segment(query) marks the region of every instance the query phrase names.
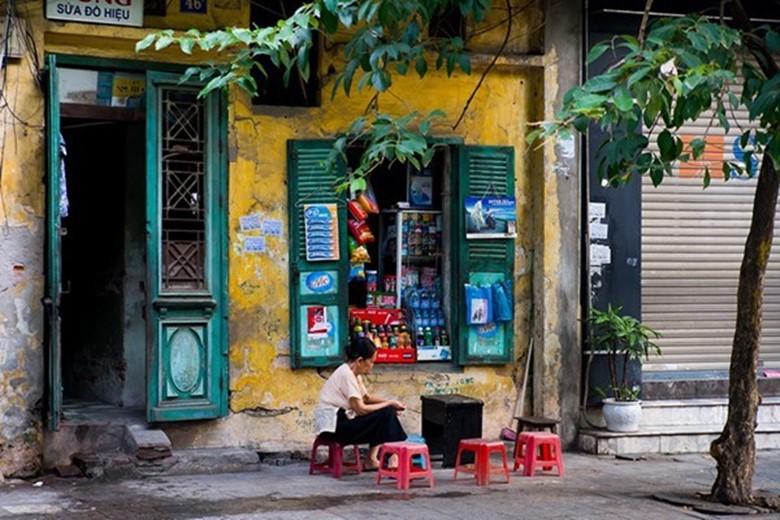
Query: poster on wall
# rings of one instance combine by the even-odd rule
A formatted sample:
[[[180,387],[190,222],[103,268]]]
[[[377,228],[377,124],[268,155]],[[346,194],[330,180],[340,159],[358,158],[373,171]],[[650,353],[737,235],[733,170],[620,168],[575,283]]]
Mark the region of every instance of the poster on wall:
[[[144,0],[116,0],[112,2],[102,2],[98,0],[45,0],[45,11],[47,19],[102,24],[143,27]]]
[[[339,310],[337,306],[314,305],[305,305],[300,308],[301,325],[300,329],[301,357],[323,357],[339,355],[341,340],[341,332],[338,327],[339,315]]]
[[[466,239],[513,238],[517,237],[516,208],[515,198],[506,196],[492,196],[488,197],[465,197]]]
[[[304,220],[306,260],[311,262],[318,261],[334,261],[339,260],[339,238],[337,204],[306,204],[304,208]]]

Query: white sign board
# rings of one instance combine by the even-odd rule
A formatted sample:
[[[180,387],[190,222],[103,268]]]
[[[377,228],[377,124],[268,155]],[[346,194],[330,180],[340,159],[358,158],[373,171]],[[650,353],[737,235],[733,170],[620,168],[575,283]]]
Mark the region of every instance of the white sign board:
[[[141,27],[143,23],[143,0],[46,0],[46,19],[56,20]]]

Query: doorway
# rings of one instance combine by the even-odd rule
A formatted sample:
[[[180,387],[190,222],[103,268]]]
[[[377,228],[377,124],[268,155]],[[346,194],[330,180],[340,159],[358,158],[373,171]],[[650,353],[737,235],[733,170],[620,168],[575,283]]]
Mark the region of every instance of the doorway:
[[[115,60],[101,60],[99,68],[91,58],[47,55],[48,84],[47,125],[47,155],[46,320],[47,420],[50,431],[58,431],[63,399],[78,399],[77,410],[86,402],[114,409],[145,408],[147,422],[191,420],[221,417],[227,414],[227,206],[227,160],[222,145],[226,140],[226,98],[221,91],[199,97],[202,83],[181,81],[181,71],[167,72],[146,69],[146,64]]]
[[[70,112],[74,117],[62,117],[61,128],[68,214],[61,217],[62,285],[61,314],[62,384],[64,400],[97,401],[118,407],[144,407],[146,398],[146,346],[144,317],[145,243],[144,232],[145,126],[143,121],[101,120],[90,117],[88,111],[81,114]]]

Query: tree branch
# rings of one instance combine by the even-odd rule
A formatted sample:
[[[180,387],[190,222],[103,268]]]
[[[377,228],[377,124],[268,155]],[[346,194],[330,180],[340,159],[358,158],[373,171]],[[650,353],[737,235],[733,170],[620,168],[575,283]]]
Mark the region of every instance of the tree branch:
[[[476,94],[481,87],[487,75],[493,67],[505,49],[510,39],[513,19],[512,12],[511,0],[506,0],[506,4],[508,13],[506,34],[502,43],[490,64],[488,66],[483,72],[477,84],[468,99],[459,117],[453,126],[453,130],[457,129],[457,128],[462,121],[468,109]]]
[[[647,0],[641,22],[638,37],[640,47],[643,45],[650,13],[653,2],[653,0]]]
[[[737,28],[745,34],[743,41],[750,51],[757,59],[759,65],[768,79],[780,73],[780,68],[767,47],[765,41],[759,38],[754,37],[753,32],[754,28],[744,7],[741,0],[730,0],[733,12],[733,19]],[[721,0],[724,5],[727,0]]]

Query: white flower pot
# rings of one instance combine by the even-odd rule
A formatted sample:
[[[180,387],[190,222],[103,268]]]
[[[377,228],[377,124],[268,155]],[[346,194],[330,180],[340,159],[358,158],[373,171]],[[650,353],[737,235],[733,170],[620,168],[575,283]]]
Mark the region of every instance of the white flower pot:
[[[615,401],[614,398],[604,398],[602,411],[606,424],[607,430],[615,432],[634,432],[639,430],[639,423],[641,415],[641,401]]]

